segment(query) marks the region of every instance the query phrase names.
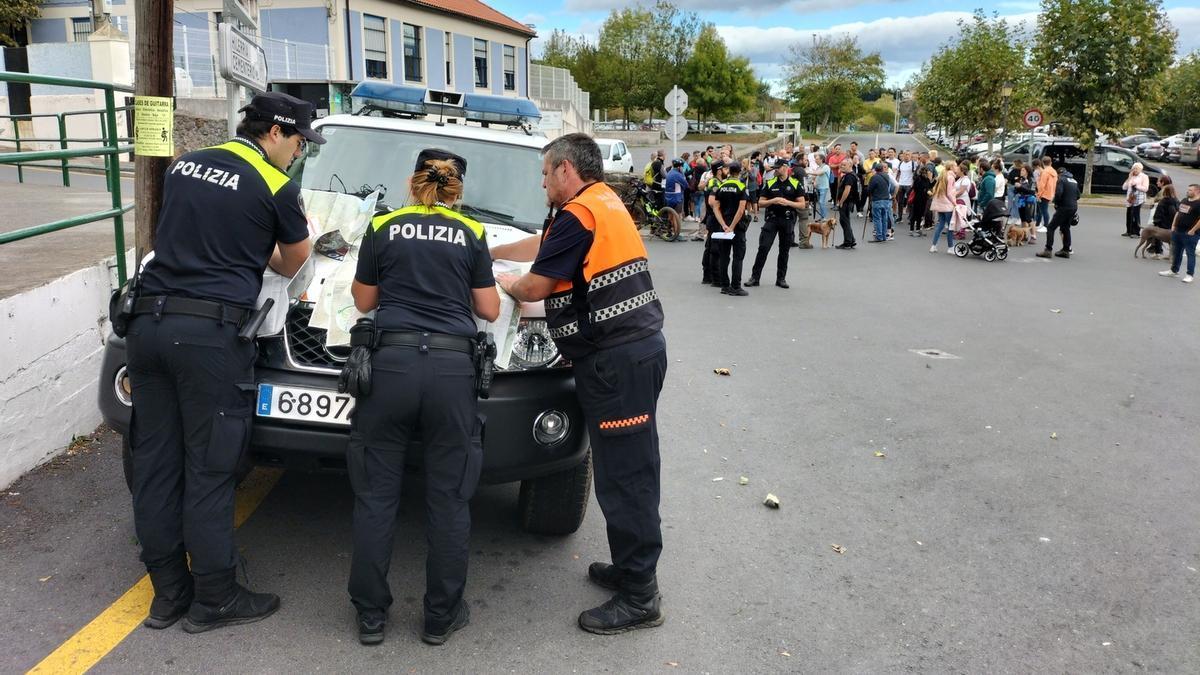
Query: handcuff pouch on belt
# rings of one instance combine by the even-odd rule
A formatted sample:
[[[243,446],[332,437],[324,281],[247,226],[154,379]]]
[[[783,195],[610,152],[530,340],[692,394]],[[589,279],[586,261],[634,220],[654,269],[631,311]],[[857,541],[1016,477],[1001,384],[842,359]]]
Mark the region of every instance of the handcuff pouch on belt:
[[[347,393],[356,398],[368,396],[371,392],[371,381],[372,375],[371,360],[372,352],[376,345],[377,334],[374,319],[361,317],[349,331],[351,351],[339,375],[337,391],[341,393]]]
[[[489,399],[494,370],[494,360],[497,353],[496,343],[492,334],[485,332],[479,332],[476,337],[473,357],[476,375],[476,392],[478,397],[482,399]]]
[[[140,272],[135,274],[123,286],[113,291],[110,296],[109,307],[109,318],[113,333],[119,337],[123,338],[127,335],[128,325],[134,314],[134,307],[140,293]]]

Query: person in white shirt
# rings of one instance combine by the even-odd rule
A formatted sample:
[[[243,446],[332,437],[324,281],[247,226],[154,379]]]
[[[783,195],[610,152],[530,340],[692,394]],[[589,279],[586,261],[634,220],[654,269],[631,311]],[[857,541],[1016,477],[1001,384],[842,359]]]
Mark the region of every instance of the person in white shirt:
[[[919,164],[912,156],[910,152],[906,150],[902,154],[895,171],[896,171],[898,187],[896,194],[895,205],[896,219],[901,221],[915,179],[916,173],[919,169]]]

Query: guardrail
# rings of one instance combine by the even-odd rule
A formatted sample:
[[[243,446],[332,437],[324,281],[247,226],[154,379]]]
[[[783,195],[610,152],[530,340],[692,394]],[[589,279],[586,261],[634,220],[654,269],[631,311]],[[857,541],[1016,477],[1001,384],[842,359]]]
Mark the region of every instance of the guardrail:
[[[107,111],[103,109],[70,111],[56,113],[18,114],[0,114],[0,119],[7,119],[13,122],[13,137],[0,137],[0,142],[13,142],[17,153],[21,151],[23,143],[56,143],[62,151],[69,149],[69,143],[108,143],[107,128],[104,116]],[[100,121],[101,138],[72,138],[67,136],[66,125],[69,116],[97,115]],[[19,121],[31,121],[41,118],[53,118],[57,120],[58,138],[21,138]],[[44,168],[61,168],[63,187],[70,187],[70,170],[95,170],[96,166],[84,164],[71,164],[64,158],[57,163],[46,163],[23,162],[17,164],[18,182],[24,183],[24,166]],[[116,106],[116,112],[126,112],[132,110],[132,105]],[[120,137],[116,140],[126,143],[132,143],[131,137]]]
[[[0,82],[10,82],[103,90],[106,107],[100,110],[38,115],[20,115],[14,117],[59,117],[60,149],[44,151],[21,151],[19,145],[16,152],[0,154],[0,165],[17,165],[19,180],[23,180],[22,165],[47,160],[57,160],[62,170],[64,185],[69,187],[69,159],[81,157],[103,157],[108,191],[111,197],[111,208],[101,211],[8,232],[0,233],[0,245],[111,218],[114,222],[114,242],[118,281],[122,286],[126,280],[124,229],[124,214],[133,209],[133,203],[122,204],[119,155],[132,152],[133,148],[128,139],[117,136],[117,111],[128,107],[118,108],[115,103],[115,91],[132,93],[132,87],[107,82],[0,71]],[[65,135],[65,116],[72,114],[99,114],[101,118],[102,139],[68,139]],[[69,149],[66,144],[73,142],[101,142],[102,147]]]

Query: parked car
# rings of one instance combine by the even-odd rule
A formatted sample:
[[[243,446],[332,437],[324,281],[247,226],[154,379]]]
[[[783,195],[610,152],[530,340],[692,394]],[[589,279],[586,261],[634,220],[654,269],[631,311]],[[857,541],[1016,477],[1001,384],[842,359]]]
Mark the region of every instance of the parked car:
[[[1139,144],[1135,149],[1135,154],[1143,158],[1153,160],[1161,160],[1165,151],[1164,141],[1158,140],[1151,140]]]
[[[1195,167],[1200,167],[1200,128],[1195,128],[1187,130],[1183,134],[1183,140],[1179,162],[1184,165]]]
[[[632,154],[623,141],[616,139],[594,138],[600,148],[605,172],[633,172],[633,161]]]
[[[1120,138],[1116,143],[1122,147],[1132,149],[1143,143],[1158,139],[1145,134],[1135,134]]]
[[[1180,163],[1182,155],[1182,149],[1184,142],[1183,134],[1177,134],[1163,140],[1164,150],[1162,161]]]
[[[1124,193],[1122,186],[1137,158],[1130,150],[1114,145],[1105,145],[1094,146],[1092,186],[1093,193]],[[1085,174],[1087,157],[1076,141],[1053,141],[1037,145],[1033,154],[1034,158],[1050,157],[1056,166],[1064,163],[1073,176],[1082,184]],[[1158,193],[1157,178],[1167,173],[1155,166],[1145,165],[1144,172],[1150,179],[1149,196],[1154,197]]]
[[[728,133],[738,134],[749,133],[753,132],[751,125],[738,123],[728,125]]]
[[[729,133],[729,127],[725,124],[717,122],[713,122],[708,125],[708,133],[713,134],[718,134]]]
[[[545,214],[540,152],[548,139],[516,129],[511,131],[463,124],[444,125],[420,119],[429,99],[423,89],[364,81],[352,94],[367,114],[337,114],[313,121],[328,143],[311,145],[288,171],[304,188],[320,190],[385,189],[376,210],[385,212],[404,205],[407,182],[419,150],[433,146],[457,153],[469,159],[470,170],[461,211],[483,223],[491,246],[539,233]],[[527,531],[546,534],[571,534],[581,524],[589,500],[591,471],[590,446],[570,366],[557,352],[545,321],[544,305],[540,303],[523,304],[511,362],[494,377],[490,398],[480,401],[480,412],[487,417],[481,483],[520,482],[518,518]],[[326,332],[309,323],[326,279],[331,279],[347,248],[336,231],[318,238],[314,246],[315,274],[306,294],[290,309],[280,333],[259,337],[255,374],[258,403],[244,473],[254,464],[312,471],[344,471],[353,398],[336,392],[338,377],[349,348],[327,346]],[[105,422],[125,437],[125,469],[127,482],[133,473],[128,437],[132,406],[124,340],[113,335],[106,341],[100,380],[99,405]],[[467,94],[461,114],[468,121],[517,123],[511,112],[513,99]],[[405,460],[414,466],[422,462],[420,443],[414,443]],[[532,116],[526,108],[520,122]]]

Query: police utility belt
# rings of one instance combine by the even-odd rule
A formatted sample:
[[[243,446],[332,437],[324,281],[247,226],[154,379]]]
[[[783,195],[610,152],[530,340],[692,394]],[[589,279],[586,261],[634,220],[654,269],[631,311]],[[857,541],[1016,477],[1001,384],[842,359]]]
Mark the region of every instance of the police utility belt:
[[[472,357],[476,375],[475,382],[476,392],[479,397],[485,399],[489,397],[494,371],[494,361],[497,351],[493,336],[489,333],[481,332],[473,339],[459,336],[422,332],[376,330],[373,319],[363,317],[350,330],[351,352],[339,376],[338,389],[339,393],[349,393],[356,398],[368,396],[371,390],[371,356],[374,350],[380,347],[397,346],[417,348],[421,353],[427,353],[431,350],[444,350],[464,353]]]
[[[109,314],[114,333],[120,337],[126,337],[129,322],[134,316],[152,314],[157,318],[163,315],[183,315],[211,319],[219,323],[234,324],[238,329],[238,338],[244,342],[252,342],[274,303],[273,299],[266,300],[263,306],[254,311],[221,303],[198,299],[164,295],[147,297],[140,297],[140,274],[132,282],[114,292],[110,300]]]

